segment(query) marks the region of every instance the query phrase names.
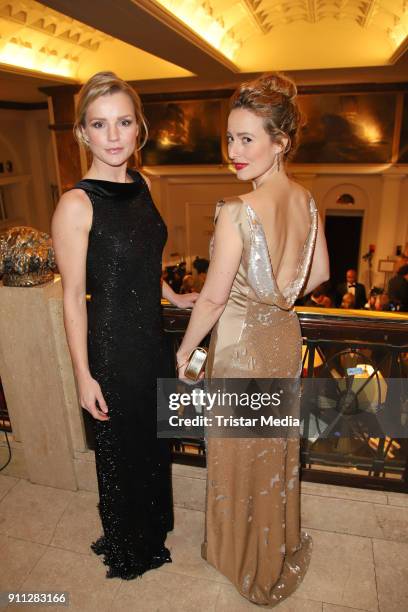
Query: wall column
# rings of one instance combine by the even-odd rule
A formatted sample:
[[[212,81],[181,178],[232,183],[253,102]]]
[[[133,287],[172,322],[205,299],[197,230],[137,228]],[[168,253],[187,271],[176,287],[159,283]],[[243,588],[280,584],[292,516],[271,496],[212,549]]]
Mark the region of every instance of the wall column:
[[[397,237],[399,222],[400,190],[402,181],[406,176],[402,174],[385,174],[382,178],[383,182],[378,233],[376,247],[376,263],[380,259],[385,259],[389,256],[395,256],[395,250],[397,243]]]
[[[382,175],[382,186],[381,201],[379,213],[379,219],[377,235],[375,256],[373,263],[373,283],[382,287],[387,281],[387,275],[378,271],[378,264],[379,260],[396,257],[396,247],[398,243],[399,214],[402,179],[406,178],[404,174],[387,174]]]
[[[79,86],[73,85],[65,85],[65,86],[41,88],[41,91],[48,95],[48,102],[50,122],[50,128],[52,131],[59,187],[61,194],[73,187],[81,178],[83,173],[81,167],[81,157],[80,148],[73,136],[73,126],[75,118],[75,101],[74,96],[79,91]]]

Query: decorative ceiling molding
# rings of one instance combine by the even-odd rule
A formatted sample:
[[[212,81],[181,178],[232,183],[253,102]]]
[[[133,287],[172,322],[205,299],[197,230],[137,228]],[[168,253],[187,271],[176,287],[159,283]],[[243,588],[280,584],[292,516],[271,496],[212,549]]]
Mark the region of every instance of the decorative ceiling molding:
[[[0,0],[0,19],[8,21],[20,25],[21,28],[28,28],[44,34],[48,37],[56,38],[75,46],[81,47],[94,52],[98,51],[101,43],[112,38],[99,31],[53,10],[33,0]]]
[[[240,73],[249,75],[272,70],[281,70],[299,74],[303,71],[335,71],[360,70],[364,81],[369,72],[399,62],[395,69],[399,79],[403,78],[401,56],[405,55],[408,64],[408,0],[96,0],[92,2],[65,0],[0,0],[0,70],[16,71],[16,65],[27,71],[64,75],[81,83],[99,70],[112,70],[124,79],[145,83],[162,79],[166,81],[183,78],[233,84]],[[221,47],[223,39],[232,41],[237,47],[232,61],[223,55]],[[192,10],[201,16],[202,34],[197,34],[188,18]],[[184,21],[163,5],[183,7],[187,10]],[[66,71],[52,71],[65,66]]]
[[[0,50],[0,63],[14,65],[24,68],[67,77],[75,77],[78,71],[81,55],[98,52],[101,44],[110,39],[110,37],[88,26],[63,15],[33,0],[0,0],[0,21],[1,25]]]
[[[358,20],[360,25],[364,28],[369,26],[373,18],[375,13],[378,8],[378,4],[377,0],[368,0],[360,6],[364,7],[363,8],[363,13]]]
[[[240,0],[254,19],[263,33],[267,33],[274,27],[299,21],[304,21],[310,23],[317,23],[322,20],[331,18],[338,20],[347,19],[353,21],[363,28],[367,28],[373,25],[384,29],[391,28],[399,23],[404,16],[408,14],[408,0],[402,0],[263,0]],[[213,0],[213,4],[217,5],[217,1]],[[234,0],[230,0],[231,5]]]
[[[198,35],[199,37],[232,62],[235,56],[242,46],[242,41],[228,16],[221,11],[218,3],[208,0],[164,0],[154,0],[147,3],[153,5],[157,5],[169,15],[173,16],[182,23]],[[146,6],[146,1],[137,3]]]
[[[192,25],[188,18],[182,19],[176,12],[169,9],[168,6],[176,3],[181,4],[184,0],[129,0],[134,4],[140,7],[148,13],[195,45],[203,50],[232,72],[238,72],[237,67],[225,53],[222,53],[219,47],[208,42],[206,38],[198,33]],[[188,0],[189,8],[189,12],[192,6],[205,5],[205,11],[212,10],[209,2],[197,0]],[[231,34],[233,39],[235,34]]]
[[[354,24],[365,30],[371,29],[381,31],[388,36],[394,51],[408,35],[408,0],[223,0],[153,0],[152,4],[159,4],[196,32],[205,40],[234,61],[239,52],[245,51],[245,43],[252,37],[261,35],[266,36],[274,29],[295,23],[318,24],[324,20],[335,20],[342,23]],[[230,50],[226,42],[229,37]],[[213,32],[217,32],[214,38]]]
[[[267,22],[267,13],[262,10],[258,11],[259,7],[262,3],[262,0],[242,0],[242,4],[244,5],[247,10],[262,34],[267,34],[273,26]]]
[[[0,0],[0,67],[6,69],[10,66],[32,71],[83,81],[100,70],[111,70],[127,78],[141,77],[160,78],[161,76],[174,77],[190,76],[191,72],[144,52],[135,46],[126,43],[94,27],[92,22],[87,24],[47,6],[35,0]]]

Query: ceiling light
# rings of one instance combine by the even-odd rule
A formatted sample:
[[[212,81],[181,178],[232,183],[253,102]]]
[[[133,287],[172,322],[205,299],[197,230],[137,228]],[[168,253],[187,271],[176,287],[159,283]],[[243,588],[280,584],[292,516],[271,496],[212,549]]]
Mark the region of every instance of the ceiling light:
[[[230,27],[226,25],[221,17],[215,17],[213,8],[209,1],[195,0],[157,0],[158,3],[180,20],[203,39],[229,59],[233,60],[242,43],[235,38],[235,34]]]

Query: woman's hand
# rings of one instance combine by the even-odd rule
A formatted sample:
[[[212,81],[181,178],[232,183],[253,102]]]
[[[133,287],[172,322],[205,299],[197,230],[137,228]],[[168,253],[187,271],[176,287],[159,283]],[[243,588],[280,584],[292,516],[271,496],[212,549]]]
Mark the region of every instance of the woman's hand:
[[[188,384],[193,385],[200,380],[204,379],[205,375],[205,370],[202,371],[200,375],[196,381],[186,378],[185,373],[185,372],[187,365],[187,361],[189,360],[184,360],[179,367],[178,365],[177,368],[177,374],[179,379]]]
[[[198,297],[200,293],[194,292],[193,293],[183,294],[175,294],[173,301],[174,305],[180,308],[192,308]]]
[[[176,356],[177,368],[177,372],[178,378],[189,384],[194,384],[199,380],[203,379],[205,376],[205,368],[201,373],[197,380],[197,381],[193,381],[185,377],[185,370],[186,370],[190,355],[189,353],[177,352]]]
[[[169,286],[167,282],[163,280],[162,283],[162,297],[167,300],[172,304],[179,308],[192,308],[199,295],[198,293],[180,294],[175,293],[171,287]]]
[[[96,419],[101,421],[105,421],[109,420],[108,412],[108,408],[104,399],[100,386],[97,381],[92,378],[90,374],[86,374],[78,377],[77,379],[78,383],[79,399],[81,407],[85,409]]]
[[[184,373],[186,368],[189,357],[189,353],[182,352],[178,351],[176,354],[177,374],[179,379],[185,379]]]
[[[180,366],[177,366],[177,374],[178,378],[182,380],[186,380],[184,375],[187,364],[188,363],[186,363]]]
[[[239,268],[243,249],[243,242],[235,224],[228,210],[229,204],[221,206],[220,208],[214,236],[214,246],[211,260],[205,282],[192,311],[189,324],[177,354],[178,376],[183,379],[185,375],[185,362],[194,348],[198,346],[218,321],[226,306],[230,295],[233,282]],[[183,296],[171,295],[169,290],[163,282],[164,291],[171,297],[167,298],[174,303],[177,298],[190,298],[195,294],[187,294]]]

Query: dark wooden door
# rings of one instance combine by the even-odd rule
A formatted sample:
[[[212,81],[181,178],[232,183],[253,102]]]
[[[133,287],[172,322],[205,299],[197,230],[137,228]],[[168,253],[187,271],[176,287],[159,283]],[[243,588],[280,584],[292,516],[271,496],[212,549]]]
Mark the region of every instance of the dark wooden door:
[[[359,263],[360,244],[363,216],[357,216],[326,215],[325,226],[325,231],[330,261],[330,279],[333,290],[340,283],[345,281],[345,274],[348,269],[353,268],[358,271]]]

